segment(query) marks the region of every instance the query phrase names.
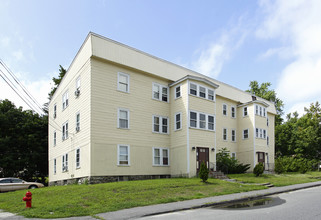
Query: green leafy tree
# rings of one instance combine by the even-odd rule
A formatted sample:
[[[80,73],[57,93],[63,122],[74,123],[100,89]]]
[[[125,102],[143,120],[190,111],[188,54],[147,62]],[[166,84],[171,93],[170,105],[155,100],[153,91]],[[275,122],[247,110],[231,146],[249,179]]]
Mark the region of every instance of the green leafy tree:
[[[245,165],[241,163],[236,159],[231,157],[230,154],[230,152],[226,149],[228,148],[221,148],[216,155],[216,159],[217,169],[225,173],[226,174],[235,174],[244,173],[250,168],[250,164],[245,164]]]
[[[207,168],[205,163],[204,160],[201,164],[199,173],[199,177],[201,178],[203,182],[206,182],[208,178],[209,172],[208,168]]]
[[[39,115],[30,110],[23,111],[22,107],[16,108],[13,103],[6,99],[7,100],[0,100],[0,177],[9,177],[7,176],[21,177],[27,180],[31,180],[36,177],[43,181],[48,174],[48,148],[47,150],[48,142],[48,119],[46,115]]]

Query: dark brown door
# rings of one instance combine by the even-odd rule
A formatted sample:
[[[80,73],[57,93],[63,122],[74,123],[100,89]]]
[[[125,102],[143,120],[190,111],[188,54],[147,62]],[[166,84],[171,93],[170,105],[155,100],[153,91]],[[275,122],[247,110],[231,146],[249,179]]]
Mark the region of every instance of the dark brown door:
[[[204,162],[206,165],[208,169],[209,167],[209,148],[207,148],[197,147],[197,173],[198,173],[202,162]]]
[[[261,163],[265,164],[265,153],[263,152],[258,152],[258,162]]]

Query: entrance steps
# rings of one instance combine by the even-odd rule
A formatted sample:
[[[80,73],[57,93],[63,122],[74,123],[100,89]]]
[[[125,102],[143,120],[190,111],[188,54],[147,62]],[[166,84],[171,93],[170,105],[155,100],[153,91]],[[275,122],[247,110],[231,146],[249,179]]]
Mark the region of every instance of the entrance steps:
[[[229,179],[223,172],[219,171],[210,171],[209,173],[209,177],[210,177],[218,179]]]

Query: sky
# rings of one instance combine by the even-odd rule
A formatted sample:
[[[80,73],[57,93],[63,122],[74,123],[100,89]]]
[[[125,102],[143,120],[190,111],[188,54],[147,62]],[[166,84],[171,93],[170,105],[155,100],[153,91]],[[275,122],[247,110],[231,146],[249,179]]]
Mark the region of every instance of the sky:
[[[115,0],[111,1],[107,0],[57,0],[53,1],[31,0],[26,1],[12,0],[1,0],[0,9],[0,58],[10,69],[41,106],[48,101],[48,94],[53,86],[52,78],[58,76],[59,64],[67,69],[90,31],[193,70],[243,90],[249,89],[249,81],[268,82],[272,83],[271,89],[275,90],[278,96],[284,103],[285,114],[296,111],[302,115],[305,107],[321,99],[321,1],[317,0],[231,0],[227,1],[219,0]],[[0,77],[0,99],[8,99],[24,109],[30,109]]]

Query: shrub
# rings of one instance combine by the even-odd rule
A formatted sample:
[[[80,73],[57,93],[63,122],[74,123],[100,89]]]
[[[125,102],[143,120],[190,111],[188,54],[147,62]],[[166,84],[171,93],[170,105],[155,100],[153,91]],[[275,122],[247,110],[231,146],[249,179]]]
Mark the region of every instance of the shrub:
[[[202,180],[204,182],[206,182],[208,178],[209,171],[205,164],[205,162],[202,162],[200,167],[199,176]]]
[[[305,173],[308,171],[312,171],[317,163],[317,160],[311,160],[304,158],[288,156],[283,156],[285,157],[280,157],[275,160],[275,171],[276,173],[291,172],[296,172]]]
[[[239,161],[234,158],[231,158],[229,152],[226,148],[221,148],[223,149],[220,149],[216,156],[217,170],[219,170],[225,173],[226,174],[237,174],[244,173],[250,168],[250,164],[244,164],[237,162]]]
[[[254,168],[253,172],[255,175],[257,177],[263,174],[264,170],[264,166],[263,163],[258,163]]]

